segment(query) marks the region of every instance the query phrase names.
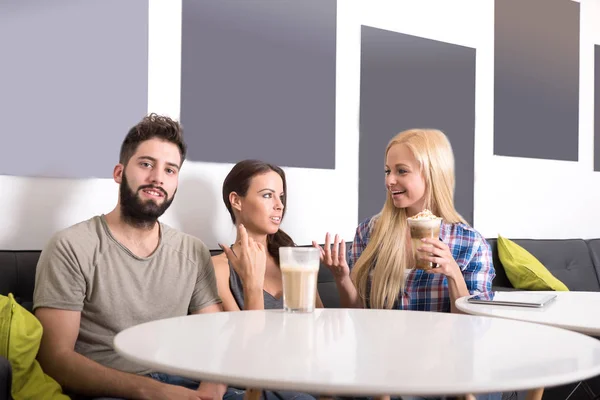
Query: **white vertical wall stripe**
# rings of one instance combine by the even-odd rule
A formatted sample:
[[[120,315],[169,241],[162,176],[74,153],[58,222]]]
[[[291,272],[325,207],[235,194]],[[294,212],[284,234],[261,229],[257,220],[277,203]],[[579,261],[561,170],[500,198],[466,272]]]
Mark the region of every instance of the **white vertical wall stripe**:
[[[179,119],[180,113],[181,59],[182,23],[182,0],[149,0],[149,38],[148,61],[148,112],[155,112]]]

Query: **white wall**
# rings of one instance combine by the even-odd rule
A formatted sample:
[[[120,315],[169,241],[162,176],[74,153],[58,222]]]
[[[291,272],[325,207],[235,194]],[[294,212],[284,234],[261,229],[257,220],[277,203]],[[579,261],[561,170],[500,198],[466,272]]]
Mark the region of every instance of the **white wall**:
[[[476,226],[486,236],[495,237],[498,233],[506,237],[521,238],[600,238],[600,173],[593,171],[594,153],[593,139],[594,131],[594,44],[600,44],[600,0],[581,0],[580,33],[580,93],[579,134],[579,162],[573,162],[493,156],[493,136],[484,132],[492,132],[492,115],[487,107],[485,113],[478,118],[485,118],[485,125],[478,132],[477,152],[481,156],[476,164],[475,215]],[[492,71],[492,53],[487,64]]]
[[[338,6],[339,20],[337,31],[337,60],[338,70],[336,86],[338,101],[336,105],[336,169],[332,170],[286,168],[288,183],[288,211],[282,226],[298,244],[308,244],[313,240],[322,241],[327,230],[333,230],[343,235],[344,240],[351,240],[357,224],[358,206],[358,123],[360,53],[357,45],[360,41],[360,26],[356,20],[356,10],[347,4]],[[41,249],[53,232],[95,215],[111,211],[117,201],[118,187],[112,180],[100,179],[81,180],[63,179],[40,179],[0,176],[0,186],[3,194],[0,198],[0,249]],[[171,207],[163,216],[162,221],[202,239],[213,249],[217,249],[217,241],[232,242],[235,233],[220,194],[223,180],[233,164],[202,163],[186,161],[181,171],[179,190]],[[149,0],[149,81],[148,110],[178,118],[180,110],[181,20],[182,0]],[[122,127],[124,136],[130,127]],[[120,149],[114,149],[116,158]]]
[[[282,227],[300,244],[321,239],[327,230],[341,233],[346,240],[351,240],[357,223],[358,171],[358,133],[360,70],[360,24],[477,48],[474,228],[487,237],[537,238],[600,237],[600,208],[596,205],[600,196],[600,174],[593,172],[593,115],[594,43],[600,44],[600,0],[581,0],[579,162],[572,162],[493,156],[494,0],[425,0],[415,1],[393,0],[338,1],[336,109],[336,170],[287,169],[289,192],[288,213]],[[117,185],[110,180],[43,179],[0,176],[0,249],[40,249],[53,232],[96,214],[111,211],[117,199]],[[180,187],[175,201],[163,221],[203,239],[212,249],[218,241],[230,241],[233,236],[230,219],[220,198],[222,180],[232,165],[186,162],[181,173]],[[150,0],[149,65],[149,89],[148,110],[179,118],[181,23],[181,0]]]
[[[582,0],[581,2],[579,162],[573,162],[497,156],[493,155],[494,53],[494,2],[490,0],[457,0],[449,2],[435,0],[405,1],[371,0],[363,3],[361,23],[375,27],[471,47],[477,50],[475,154],[474,225],[485,237],[495,237],[499,234],[514,238],[582,238],[600,237],[600,173],[593,172],[594,98],[594,44],[600,44],[600,0]]]

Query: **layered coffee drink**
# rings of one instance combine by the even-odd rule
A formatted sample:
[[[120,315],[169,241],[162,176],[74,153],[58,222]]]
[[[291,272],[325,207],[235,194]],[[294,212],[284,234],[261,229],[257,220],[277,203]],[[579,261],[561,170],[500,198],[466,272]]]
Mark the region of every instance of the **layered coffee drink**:
[[[279,247],[280,261],[280,269],[282,274],[284,310],[290,312],[310,312],[314,311],[316,299],[318,273],[320,265],[320,253],[319,249],[308,247]]]
[[[407,219],[410,230],[412,250],[414,258],[416,262],[415,268],[426,270],[436,267],[435,263],[425,260],[420,259],[420,256],[428,253],[419,252],[417,249],[423,246],[424,244],[421,239],[426,238],[433,238],[438,239],[439,237],[442,218],[436,216],[428,210],[426,209]]]

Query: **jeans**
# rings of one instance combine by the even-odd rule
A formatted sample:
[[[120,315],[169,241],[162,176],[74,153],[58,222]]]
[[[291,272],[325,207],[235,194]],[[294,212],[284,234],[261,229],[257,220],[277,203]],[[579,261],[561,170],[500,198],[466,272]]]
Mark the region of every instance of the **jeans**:
[[[502,392],[492,393],[478,394],[474,395],[477,400],[502,400]],[[401,400],[451,400],[452,398],[451,396],[437,397],[431,397],[409,396],[401,396]]]
[[[197,389],[200,383],[197,381],[182,377],[163,373],[150,373],[147,376],[158,381],[168,384],[185,387],[193,390]],[[263,391],[262,399],[267,400],[316,400],[313,396],[307,394],[287,391]],[[223,397],[223,400],[243,400],[245,391],[242,389],[238,389],[229,387]],[[94,398],[79,396],[70,396],[74,400],[127,400],[125,399],[121,399],[108,397]]]
[[[450,396],[426,397],[418,396],[391,396],[390,399],[393,400],[452,400],[456,397]],[[492,393],[479,394],[475,395],[476,400],[502,400],[502,392]],[[336,396],[333,400],[373,400],[373,397],[340,397]]]

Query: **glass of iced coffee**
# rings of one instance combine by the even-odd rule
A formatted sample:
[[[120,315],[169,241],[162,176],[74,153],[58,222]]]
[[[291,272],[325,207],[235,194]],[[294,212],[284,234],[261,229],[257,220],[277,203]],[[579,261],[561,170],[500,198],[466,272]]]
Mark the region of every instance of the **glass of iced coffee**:
[[[437,267],[435,263],[425,260],[420,259],[419,256],[424,253],[416,251],[418,248],[423,246],[424,244],[421,239],[426,238],[433,238],[438,239],[439,237],[442,218],[436,216],[428,210],[426,209],[407,219],[410,230],[412,250],[416,263],[415,268],[425,270]]]
[[[283,302],[285,311],[290,312],[313,312],[315,306],[317,286],[317,280],[320,263],[320,253],[319,249],[312,247],[279,247],[280,263],[280,268],[282,273],[283,287]]]

